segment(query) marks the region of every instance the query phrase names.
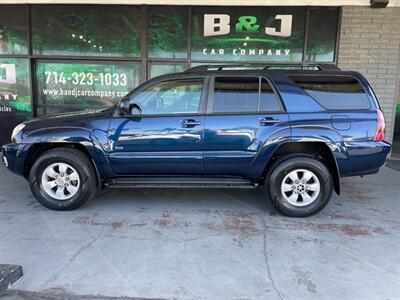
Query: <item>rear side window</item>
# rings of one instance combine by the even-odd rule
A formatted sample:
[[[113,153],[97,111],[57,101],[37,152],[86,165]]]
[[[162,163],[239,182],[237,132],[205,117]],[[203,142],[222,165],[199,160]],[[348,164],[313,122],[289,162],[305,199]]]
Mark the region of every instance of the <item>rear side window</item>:
[[[279,101],[272,88],[266,79],[257,77],[216,77],[214,85],[214,94],[212,111],[217,113],[221,112],[234,113],[257,112],[276,112],[281,111],[281,107]]]
[[[265,78],[261,78],[261,85],[260,92],[259,107],[258,111],[265,112],[277,112],[282,110],[279,100],[273,90],[271,86],[267,81]]]
[[[361,85],[355,78],[348,76],[305,76],[303,75],[299,76],[289,76],[290,79],[311,96],[322,106],[327,109],[337,110],[356,109],[370,109],[370,103],[367,95]]]

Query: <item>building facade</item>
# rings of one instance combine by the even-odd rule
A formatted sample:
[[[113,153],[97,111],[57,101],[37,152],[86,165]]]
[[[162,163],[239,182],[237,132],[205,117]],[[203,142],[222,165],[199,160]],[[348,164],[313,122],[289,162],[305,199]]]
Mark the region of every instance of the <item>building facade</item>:
[[[112,105],[145,80],[166,73],[182,71],[190,67],[202,64],[261,63],[311,63],[316,62],[337,64],[342,69],[359,71],[365,75],[373,87],[381,103],[387,122],[387,140],[396,142],[399,138],[395,125],[396,111],[400,110],[399,102],[400,44],[400,6],[392,1],[387,8],[373,9],[363,1],[343,1],[326,5],[325,1],[289,1],[290,6],[279,6],[272,2],[264,1],[262,6],[247,6],[237,2],[235,6],[204,6],[208,2],[192,3],[197,5],[155,5],[151,0],[144,4],[127,1],[117,5],[113,4],[96,5],[81,1],[76,4],[41,4],[31,0],[31,4],[0,4],[0,144],[8,141],[11,130],[16,124],[32,117],[85,110],[91,110]],[[343,5],[352,2],[357,6]]]

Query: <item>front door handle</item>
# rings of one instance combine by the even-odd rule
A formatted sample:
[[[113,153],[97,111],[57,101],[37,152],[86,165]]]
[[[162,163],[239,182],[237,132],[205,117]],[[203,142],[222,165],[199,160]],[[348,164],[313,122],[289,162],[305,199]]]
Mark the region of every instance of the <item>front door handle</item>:
[[[197,121],[193,119],[185,119],[181,121],[181,126],[184,128],[190,128],[200,125],[202,125],[202,122]]]
[[[279,119],[275,119],[271,117],[264,117],[259,119],[259,124],[262,126],[269,126],[282,122]]]

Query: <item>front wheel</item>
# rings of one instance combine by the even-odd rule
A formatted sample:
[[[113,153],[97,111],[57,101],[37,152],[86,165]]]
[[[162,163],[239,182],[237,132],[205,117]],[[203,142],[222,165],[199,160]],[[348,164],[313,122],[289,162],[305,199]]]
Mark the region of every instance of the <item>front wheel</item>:
[[[271,171],[267,177],[265,183],[267,191],[273,204],[279,211],[285,215],[295,217],[305,217],[319,212],[329,201],[331,197],[333,189],[333,184],[332,177],[328,169],[323,162],[315,158],[306,156],[299,156],[290,158],[278,160],[272,167]]]
[[[32,192],[39,203],[48,208],[55,210],[72,210],[80,207],[90,199],[92,198],[96,190],[96,177],[92,167],[91,163],[85,154],[75,149],[67,148],[57,148],[44,152],[33,165],[29,175],[29,181]]]

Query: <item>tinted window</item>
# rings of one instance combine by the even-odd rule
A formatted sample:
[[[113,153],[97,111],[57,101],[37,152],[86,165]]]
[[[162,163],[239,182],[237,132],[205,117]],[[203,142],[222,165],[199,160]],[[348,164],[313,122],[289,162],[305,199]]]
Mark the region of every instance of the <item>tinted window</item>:
[[[27,54],[28,52],[26,12],[26,6],[8,5],[0,5],[0,54]]]
[[[309,24],[308,39],[306,57],[306,61],[330,62],[334,61],[334,56],[338,24],[339,11],[338,7],[309,7]]]
[[[170,6],[149,6],[150,11],[148,19],[149,24],[148,31],[148,51],[149,57],[166,58],[187,58],[187,42],[188,20],[188,10],[186,7]]]
[[[182,72],[186,69],[186,65],[182,64],[177,64],[171,63],[165,64],[155,63],[151,63],[150,66],[150,72],[149,77],[151,78],[162,75],[170,73],[175,73]]]
[[[317,101],[322,106],[328,109],[366,109],[370,108],[370,103],[366,93],[357,80],[348,76],[288,76],[292,80]]]
[[[239,78],[241,77],[223,78],[219,77],[215,79],[213,112],[252,112],[257,111],[257,107],[259,91],[259,78]]]
[[[120,6],[94,5],[34,5],[32,8],[32,39],[33,53],[40,55],[58,55],[99,56],[136,57],[140,56],[140,8],[136,6]]]
[[[214,93],[213,112],[242,112],[275,111],[281,111],[280,106],[277,98],[268,82],[263,78],[261,82],[261,93],[259,93],[260,87],[260,78],[256,77],[252,78],[234,77],[217,77],[215,80]]]
[[[155,84],[141,92],[130,100],[130,103],[138,104],[142,110],[142,114],[166,114],[189,113],[197,113],[199,110],[203,85],[203,79],[189,79],[187,80],[183,80],[167,81]]]
[[[262,78],[261,81],[260,99],[259,102],[259,111],[264,112],[277,112],[282,110],[280,103],[277,97],[269,83],[268,83],[266,79]]]
[[[16,117],[17,121],[22,122],[31,117],[32,103],[31,105],[30,87],[29,64],[28,59],[20,58],[0,58],[0,122],[2,119],[4,114],[9,113]],[[6,134],[1,131],[1,135]]]

